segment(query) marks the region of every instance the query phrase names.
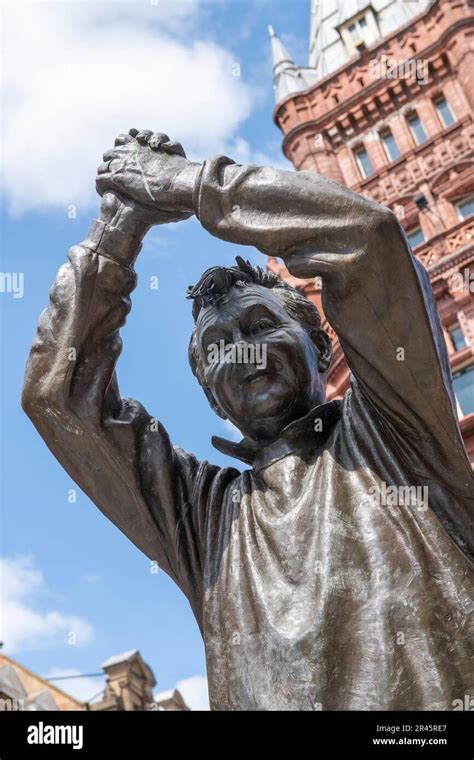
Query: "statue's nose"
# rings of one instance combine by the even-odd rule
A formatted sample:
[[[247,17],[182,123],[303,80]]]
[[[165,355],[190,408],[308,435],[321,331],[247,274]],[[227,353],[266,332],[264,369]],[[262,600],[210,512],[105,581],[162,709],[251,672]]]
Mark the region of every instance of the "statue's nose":
[[[245,342],[240,328],[234,328],[232,331],[232,339],[234,344],[237,344],[241,342]]]

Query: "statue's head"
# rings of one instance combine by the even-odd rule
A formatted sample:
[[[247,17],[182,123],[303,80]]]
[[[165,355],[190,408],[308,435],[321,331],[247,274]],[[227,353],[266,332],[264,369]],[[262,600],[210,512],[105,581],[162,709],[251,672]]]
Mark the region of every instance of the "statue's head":
[[[217,415],[234,423],[243,434],[259,442],[274,440],[285,426],[325,401],[325,374],[331,358],[331,340],[321,327],[321,319],[317,308],[304,296],[269,272],[265,272],[237,257],[237,267],[214,267],[206,271],[195,286],[188,287],[188,297],[193,299],[193,315],[195,322],[189,348],[189,363]]]

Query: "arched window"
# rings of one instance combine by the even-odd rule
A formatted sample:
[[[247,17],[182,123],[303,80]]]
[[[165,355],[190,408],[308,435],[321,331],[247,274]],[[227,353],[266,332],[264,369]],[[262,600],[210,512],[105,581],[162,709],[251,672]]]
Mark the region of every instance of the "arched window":
[[[419,145],[426,141],[427,137],[425,130],[420,118],[416,112],[412,112],[407,118],[407,121],[414,139],[417,145]]]
[[[464,198],[456,203],[456,208],[458,215],[458,217],[462,220],[474,215],[474,194]]]
[[[421,227],[417,226],[406,233],[411,248],[413,249],[425,242],[425,236]]]
[[[457,352],[462,350],[468,346],[467,340],[464,332],[461,326],[457,323],[448,328],[448,332],[450,337],[453,348]]]
[[[434,102],[435,107],[439,118],[441,123],[444,128],[449,126],[455,122],[455,120],[449,104],[444,96],[439,96]]]
[[[400,157],[401,153],[397,143],[390,129],[387,128],[380,133],[380,137],[384,146],[385,151],[387,156],[390,161],[393,161]]]
[[[454,390],[458,404],[464,416],[474,412],[474,364],[472,364],[453,374],[453,384]]]
[[[356,148],[354,152],[361,174],[363,178],[367,177],[373,173],[373,167],[365,147],[361,146]]]

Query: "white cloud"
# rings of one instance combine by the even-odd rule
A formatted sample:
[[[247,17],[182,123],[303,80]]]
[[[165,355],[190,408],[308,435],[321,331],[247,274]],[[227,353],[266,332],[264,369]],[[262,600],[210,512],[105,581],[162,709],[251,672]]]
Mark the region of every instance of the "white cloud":
[[[227,436],[229,436],[232,440],[237,442],[242,440],[242,434],[239,430],[231,421],[227,419],[225,420],[221,419],[220,421],[223,427],[225,428]]]
[[[61,643],[67,644],[69,635],[74,633],[76,645],[84,645],[92,639],[93,627],[81,617],[52,610],[38,609],[49,593],[42,572],[35,567],[31,556],[20,556],[12,559],[0,557],[0,607],[1,611],[0,626],[0,640],[4,642],[6,652],[11,653],[21,650],[41,649],[56,646]]]
[[[294,170],[293,166],[282,153],[281,148],[281,144],[278,140],[269,144],[266,151],[257,150],[253,150],[248,141],[241,137],[238,137],[231,143],[229,155],[238,163],[245,164],[255,164],[261,166],[271,166],[275,168],[290,171]]]
[[[60,680],[52,680],[51,684],[61,689],[71,696],[83,702],[89,701],[99,693],[104,688],[105,680],[104,676],[95,678],[86,677],[76,678],[63,678],[66,676],[76,676],[81,674],[79,670],[54,667],[46,674],[45,678],[48,679],[60,677]]]
[[[84,573],[81,575],[81,579],[88,583],[98,583],[98,582],[102,581],[102,577],[100,575],[93,573]]]
[[[211,42],[198,39],[199,4],[160,0],[155,6],[150,3],[71,3],[8,3],[3,6],[4,71],[3,118],[3,188],[11,213],[19,214],[34,208],[65,208],[74,203],[82,210],[95,202],[94,176],[103,152],[112,146],[115,135],[132,127],[158,129],[182,141],[189,155],[199,159],[227,148],[234,139],[240,123],[248,116],[251,106],[250,89],[232,71],[234,61],[231,53]]]
[[[193,710],[210,710],[209,702],[207,678],[203,676],[196,676],[182,680],[177,683],[176,687],[182,695],[187,705]]]

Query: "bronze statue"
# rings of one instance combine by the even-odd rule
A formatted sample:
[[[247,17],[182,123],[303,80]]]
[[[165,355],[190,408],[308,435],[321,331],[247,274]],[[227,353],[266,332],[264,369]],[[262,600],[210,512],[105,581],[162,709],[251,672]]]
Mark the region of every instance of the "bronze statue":
[[[23,398],[24,408],[58,461],[112,522],[175,580],[191,604],[205,642],[212,709],[227,710],[357,710],[450,709],[472,689],[471,636],[474,479],[458,427],[446,350],[427,274],[411,252],[398,221],[389,210],[317,174],[238,165],[223,156],[197,164],[186,160],[182,147],[163,134],[132,130],[118,137],[98,171],[97,188],[103,199],[100,216],[83,243],[73,247],[55,282],[49,307],[42,316],[27,368]],[[322,276],[324,312],[338,335],[352,372],[352,385],[342,402],[325,400],[325,376],[332,348],[314,304],[273,276],[239,259],[233,268],[213,267],[189,290],[195,321],[189,352],[191,367],[215,412],[233,422],[245,435],[239,444],[214,438],[217,448],[249,465],[244,471],[213,466],[172,445],[163,427],[137,401],[119,396],[115,367],[122,346],[119,331],[130,309],[129,295],[136,283],[133,265],[151,225],[178,221],[194,214],[214,236],[282,258],[292,275],[305,278]],[[264,363],[209,360],[214,346],[249,346],[266,348]]]

